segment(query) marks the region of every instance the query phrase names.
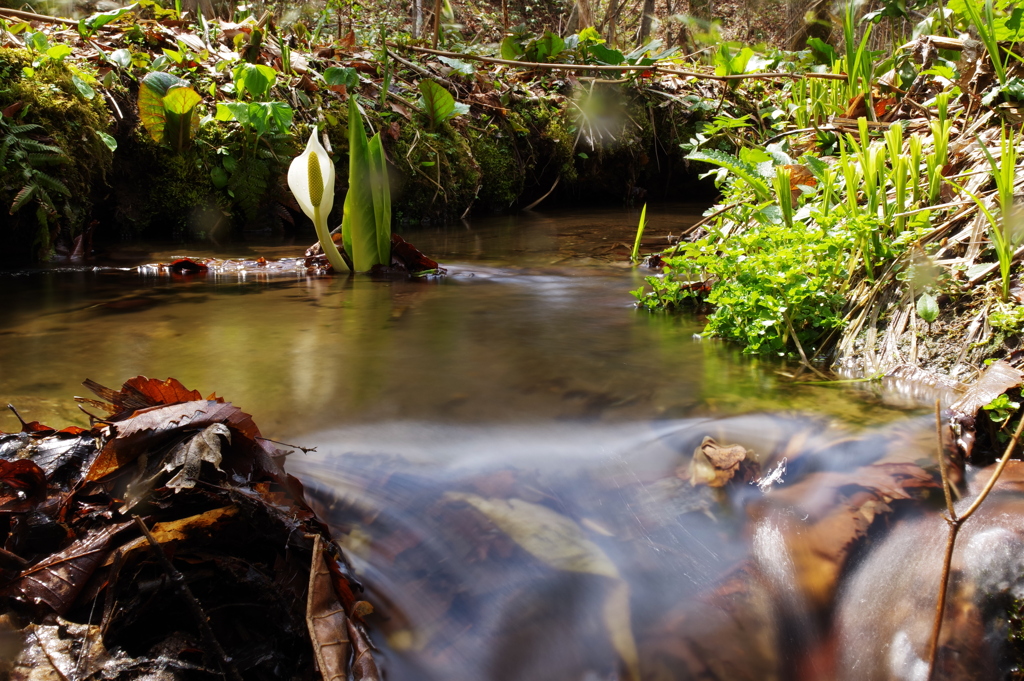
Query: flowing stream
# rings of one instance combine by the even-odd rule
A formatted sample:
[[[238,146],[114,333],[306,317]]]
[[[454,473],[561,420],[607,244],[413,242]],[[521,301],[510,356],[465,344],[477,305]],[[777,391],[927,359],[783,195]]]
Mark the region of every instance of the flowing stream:
[[[87,422],[72,400],[86,377],[114,387],[133,375],[174,376],[191,388],[218,393],[251,413],[266,436],[317,450],[293,454],[289,464],[345,547],[375,609],[366,619],[382,649],[389,681],[473,679],[835,679],[837,659],[852,669],[897,646],[873,678],[920,678],[920,633],[893,623],[884,636],[874,633],[863,574],[845,592],[840,585],[879,525],[902,527],[937,498],[928,462],[935,454],[931,423],[919,404],[886,384],[815,384],[792,363],[743,357],[735,348],[699,337],[699,319],[637,312],[628,293],[647,274],[626,265],[638,215],[626,210],[579,210],[492,218],[403,235],[449,269],[446,277],[411,281],[243,271],[177,277],[135,267],[184,255],[182,248],[114,249],[96,265],[0,272],[0,398],[17,406],[24,418],[59,425]],[[747,451],[736,480],[721,489],[693,483],[695,466],[706,437],[721,447],[740,445]],[[650,206],[647,243],[678,233],[700,216],[696,206]],[[224,258],[295,257],[305,246],[269,244],[203,250]],[[1014,530],[970,540],[1004,548],[1021,543]],[[18,428],[13,415],[2,415],[0,431]],[[928,544],[942,545],[936,523]],[[846,609],[833,627],[834,603]],[[924,604],[933,586],[920,586]]]

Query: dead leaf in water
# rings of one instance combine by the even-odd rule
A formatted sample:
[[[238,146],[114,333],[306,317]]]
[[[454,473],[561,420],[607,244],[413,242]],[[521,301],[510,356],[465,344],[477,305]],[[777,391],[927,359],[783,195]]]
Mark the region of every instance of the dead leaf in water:
[[[324,681],[348,678],[346,674],[350,640],[349,621],[335,592],[332,583],[331,573],[326,564],[321,538],[317,534],[314,543],[307,595],[306,620],[312,642],[317,663]]]
[[[711,487],[723,487],[744,468],[744,479],[752,479],[758,475],[760,470],[753,453],[739,445],[726,446],[720,445],[711,437],[705,436],[700,446],[695,449],[693,457],[686,474],[680,477],[688,477],[692,485],[705,484]]]
[[[627,669],[627,678],[639,679],[639,659],[631,624],[628,584],[622,580],[616,566],[602,549],[586,537],[582,529],[572,520],[545,506],[516,499],[488,499],[469,493],[449,492],[444,495],[446,499],[465,502],[481,513],[522,548],[543,563],[554,569],[605,576],[615,581],[604,603],[603,617],[611,642]]]

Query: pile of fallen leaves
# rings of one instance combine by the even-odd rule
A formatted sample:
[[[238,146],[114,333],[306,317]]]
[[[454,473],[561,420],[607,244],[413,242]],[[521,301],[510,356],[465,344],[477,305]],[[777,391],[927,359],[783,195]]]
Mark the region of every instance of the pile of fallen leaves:
[[[21,433],[0,434],[0,678],[64,679],[195,678],[264,679],[373,679],[380,678],[361,618],[373,609],[353,593],[359,589],[342,554],[304,500],[301,485],[281,468],[285,452],[263,437],[250,416],[223,399],[188,390],[173,378],[165,381],[135,377],[116,390],[85,382],[103,401],[78,398],[88,408],[101,411],[90,430],[73,427],[58,431],[35,422],[24,423]]]

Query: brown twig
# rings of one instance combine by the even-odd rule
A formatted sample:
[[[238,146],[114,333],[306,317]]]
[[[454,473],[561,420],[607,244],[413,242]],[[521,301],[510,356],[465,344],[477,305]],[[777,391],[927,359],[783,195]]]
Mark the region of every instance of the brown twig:
[[[26,20],[39,21],[50,23],[59,23],[69,25],[77,25],[76,20],[38,14],[30,12],[5,8],[0,8],[0,15],[3,15]]]
[[[166,575],[182,595],[188,604],[205,644],[214,654],[222,672],[230,681],[242,681],[240,674],[217,640],[211,627],[207,616],[187,585],[183,576],[173,565],[156,539],[140,516],[132,515],[133,519],[146,538]]]
[[[983,489],[965,512],[958,517],[953,508],[951,499],[947,490],[947,507],[950,515],[945,519],[950,529],[947,541],[933,628],[931,637],[927,680],[933,680],[943,620],[952,558],[958,533],[964,522],[974,514],[986,499],[1001,475],[1024,430],[1024,417],[1022,417],[996,468]],[[949,489],[948,475],[944,466],[940,431],[940,472],[944,488]]]
[[[842,80],[847,80],[844,74],[809,73],[798,74],[792,73],[762,73],[740,74],[722,76],[706,73],[676,69],[655,65],[611,65],[565,64],[512,60],[439,50],[415,46],[389,43],[390,47],[451,58],[514,66],[538,70],[593,71],[626,72],[631,71],[652,72],[720,81],[727,81],[749,79],[783,79],[816,78]]]

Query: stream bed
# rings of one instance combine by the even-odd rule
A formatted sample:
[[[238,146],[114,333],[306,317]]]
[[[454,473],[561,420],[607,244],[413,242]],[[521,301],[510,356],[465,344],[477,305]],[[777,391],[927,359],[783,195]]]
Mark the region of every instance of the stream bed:
[[[0,272],[0,399],[14,404],[25,419],[63,425],[87,422],[72,400],[86,377],[113,386],[131,376],[174,377],[206,394],[215,391],[252,414],[266,436],[317,450],[290,456],[289,470],[304,481],[316,511],[332,526],[361,578],[375,612],[366,615],[390,681],[473,679],[838,679],[837,664],[854,678],[920,678],[922,628],[907,614],[880,638],[856,596],[844,596],[839,587],[871,533],[935,505],[934,431],[925,406],[887,384],[797,382],[798,364],[744,357],[730,346],[700,337],[699,319],[638,312],[629,294],[647,273],[627,266],[638,215],[628,210],[576,210],[487,218],[445,228],[409,230],[402,235],[448,269],[447,276],[417,280],[381,280],[253,271],[174,276],[136,267],[185,255],[256,259],[298,256],[305,244],[230,245],[190,252],[177,247],[115,248],[94,265]],[[700,206],[649,206],[646,251],[699,219]],[[698,485],[702,460],[741,451],[727,481]],[[1022,539],[1007,528],[985,546],[1015,553]],[[832,626],[833,611],[842,598],[856,598],[842,610],[847,629]],[[0,430],[17,430],[17,419],[4,413]],[[903,645],[880,666],[878,652]],[[929,541],[942,543],[935,523]]]

